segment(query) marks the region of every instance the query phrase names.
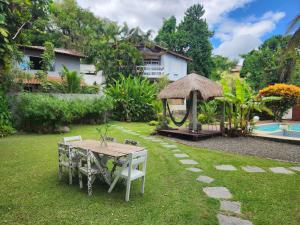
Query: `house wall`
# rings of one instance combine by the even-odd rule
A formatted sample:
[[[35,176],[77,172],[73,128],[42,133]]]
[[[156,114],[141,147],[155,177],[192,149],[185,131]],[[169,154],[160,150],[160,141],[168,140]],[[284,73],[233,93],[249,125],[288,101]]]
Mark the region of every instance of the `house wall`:
[[[54,71],[48,71],[48,75],[57,76],[58,76],[60,71],[62,70],[64,64],[69,70],[73,71],[77,71],[79,75],[80,71],[80,58],[78,57],[62,54],[56,54],[58,53],[55,54]],[[24,59],[25,59],[23,63],[19,64],[19,67],[22,68],[26,67],[26,63],[29,59],[27,58],[30,56],[40,57],[42,52],[42,51],[30,49],[25,49],[27,50],[23,50],[24,55]],[[32,70],[28,69],[27,72],[34,74],[38,71],[36,70]]]
[[[164,73],[167,74],[170,80],[173,81],[177,80],[181,78],[186,75],[187,75],[187,61],[183,59],[170,54],[165,54],[161,56],[161,64],[164,68]]]

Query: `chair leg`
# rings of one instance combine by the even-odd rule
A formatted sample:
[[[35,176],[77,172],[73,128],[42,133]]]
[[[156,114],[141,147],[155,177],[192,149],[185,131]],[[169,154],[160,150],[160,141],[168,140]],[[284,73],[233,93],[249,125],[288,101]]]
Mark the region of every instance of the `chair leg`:
[[[87,177],[88,179],[87,185],[88,187],[88,195],[91,196],[92,194],[92,176],[89,172]]]
[[[127,179],[126,192],[125,201],[128,202],[129,200],[130,192],[131,184],[131,180],[129,179]]]
[[[145,176],[143,176],[142,179],[141,192],[143,194],[144,194],[145,182]]]
[[[72,185],[72,180],[73,176],[72,167],[69,167],[69,184]]]
[[[112,184],[111,184],[109,189],[108,192],[108,193],[112,193],[111,192],[115,186],[119,178],[119,176],[117,175],[114,180]]]
[[[80,171],[79,171],[78,175],[79,179],[79,184],[81,190],[83,187],[82,175]]]

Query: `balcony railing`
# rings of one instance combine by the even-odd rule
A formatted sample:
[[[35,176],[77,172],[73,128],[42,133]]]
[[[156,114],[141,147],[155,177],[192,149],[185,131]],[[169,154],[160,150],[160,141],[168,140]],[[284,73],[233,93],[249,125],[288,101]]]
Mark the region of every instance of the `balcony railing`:
[[[159,65],[146,65],[144,66],[137,66],[137,70],[141,75],[146,76],[150,78],[157,78],[163,75],[164,73],[164,67]]]

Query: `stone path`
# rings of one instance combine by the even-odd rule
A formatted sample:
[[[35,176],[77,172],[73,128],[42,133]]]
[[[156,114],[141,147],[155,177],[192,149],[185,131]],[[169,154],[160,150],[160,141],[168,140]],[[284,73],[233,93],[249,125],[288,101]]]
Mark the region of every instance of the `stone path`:
[[[188,158],[190,157],[186,154],[175,154],[173,155],[177,158]]]
[[[219,199],[231,199],[232,197],[232,195],[229,190],[225,187],[207,187],[203,188],[204,193],[209,197]]]
[[[243,219],[238,217],[241,213],[241,203],[237,201],[229,201],[232,199],[232,195],[230,191],[225,187],[204,187],[203,192],[209,197],[214,198],[220,200],[220,211],[222,212],[217,215],[217,218],[220,225],[253,225],[251,221]],[[160,139],[153,137],[149,136],[145,136],[119,126],[115,126],[116,128],[121,130],[127,133],[138,136],[146,140],[158,143],[163,147],[169,149],[174,153],[174,157],[181,159],[178,161],[184,165],[198,165],[198,162],[194,160],[189,158],[188,154],[181,153],[181,149],[178,149],[177,145],[171,144]],[[273,167],[269,168],[270,171],[277,174],[295,174],[295,172],[300,172],[300,166],[293,166],[288,168],[280,167]],[[245,166],[241,166],[242,170],[248,173],[263,173],[268,172],[260,167],[247,165]],[[220,171],[235,171],[238,169],[232,165],[215,165],[215,168]],[[214,178],[204,175],[200,175],[196,180],[200,182],[209,184],[214,182],[216,180]],[[190,167],[185,170],[195,173],[203,172],[203,170],[199,168],[194,167]],[[229,216],[221,213],[229,213],[237,215],[238,216]]]
[[[217,165],[214,167],[218,170],[227,171],[233,171],[237,170],[234,166],[230,165]]]
[[[191,168],[186,168],[186,170],[193,172],[202,172],[203,170],[198,168],[190,167]]]
[[[197,179],[197,181],[205,183],[212,183],[215,179],[208,176],[199,176]]]
[[[253,225],[252,222],[248,221],[249,220],[244,220],[240,218],[231,216],[221,215],[223,214],[218,214],[217,217],[220,225]]]
[[[253,166],[243,166],[242,169],[247,172],[252,173],[257,173],[266,172],[266,171],[259,167]]]
[[[295,173],[291,171],[286,169],[287,168],[281,167],[271,167],[270,169],[273,173],[284,174],[293,174]]]

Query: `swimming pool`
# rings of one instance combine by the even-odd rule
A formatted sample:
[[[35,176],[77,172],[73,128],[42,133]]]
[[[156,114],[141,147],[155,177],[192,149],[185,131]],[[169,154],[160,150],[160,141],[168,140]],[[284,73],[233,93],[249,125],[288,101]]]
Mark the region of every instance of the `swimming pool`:
[[[270,132],[274,132],[282,130],[295,131],[296,131],[300,132],[300,123],[290,124],[270,123],[272,124],[266,124],[256,125],[254,128],[255,131]],[[284,128],[284,125],[286,129],[282,129]]]
[[[277,123],[272,123],[268,124],[264,124],[256,125],[253,130],[253,131],[255,134],[259,134],[260,136],[265,135],[269,136],[286,137],[295,138],[300,140],[300,123],[283,124]]]

